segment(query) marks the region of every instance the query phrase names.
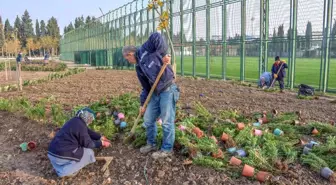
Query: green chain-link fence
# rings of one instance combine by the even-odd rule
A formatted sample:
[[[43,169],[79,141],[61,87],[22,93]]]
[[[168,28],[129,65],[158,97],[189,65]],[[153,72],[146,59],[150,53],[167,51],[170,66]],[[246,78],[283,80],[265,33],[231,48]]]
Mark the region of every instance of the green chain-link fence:
[[[287,61],[289,68],[287,72],[287,87],[292,88],[299,84],[303,83],[317,87],[323,91],[336,91],[336,0],[203,0],[168,0],[160,10],[170,10],[171,22],[170,30],[174,44],[176,53],[177,71],[182,75],[202,76],[209,78],[236,79],[247,81],[256,81],[260,74],[271,69],[275,56],[279,55],[282,59]],[[124,45],[141,45],[156,28],[159,22],[158,14],[146,8],[148,0],[136,0],[110,12],[95,20],[92,24],[84,26],[64,35],[61,41],[61,59],[73,61],[82,64],[90,64],[94,66],[112,66],[118,69],[133,67],[122,58],[121,49]]]

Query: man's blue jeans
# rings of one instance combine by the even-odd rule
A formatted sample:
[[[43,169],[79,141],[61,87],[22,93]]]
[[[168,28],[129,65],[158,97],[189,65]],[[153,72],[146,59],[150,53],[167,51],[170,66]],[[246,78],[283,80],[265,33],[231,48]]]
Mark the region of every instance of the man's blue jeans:
[[[146,129],[147,135],[147,144],[155,146],[156,145],[157,127],[156,121],[159,116],[162,120],[163,138],[161,150],[170,152],[173,148],[175,139],[175,124],[176,102],[178,101],[180,92],[176,84],[172,84],[172,85],[158,95],[154,93],[153,94],[149,103],[146,110],[144,117],[144,125]]]

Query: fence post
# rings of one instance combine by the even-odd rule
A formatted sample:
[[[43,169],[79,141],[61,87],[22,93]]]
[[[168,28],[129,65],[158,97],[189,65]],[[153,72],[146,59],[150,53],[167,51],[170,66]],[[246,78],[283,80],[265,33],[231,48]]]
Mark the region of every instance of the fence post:
[[[172,41],[173,42],[174,42],[174,38],[173,27],[173,1],[175,0],[171,0],[169,1],[170,3],[169,5],[170,7],[169,15],[170,19],[170,33]],[[176,64],[175,58],[176,60],[176,56],[173,55],[171,60],[172,62],[171,61],[172,66],[176,65],[175,62]],[[171,48],[174,49],[176,48]]]
[[[289,21],[291,21],[291,37],[292,35],[291,44],[291,50],[290,54],[291,56],[290,67],[289,72],[290,70],[289,77],[289,85],[290,89],[293,89],[294,87],[295,79],[294,81],[295,75],[296,56],[296,42],[297,18],[297,10],[298,0],[291,0],[291,18],[293,18]]]
[[[184,39],[183,34],[184,36],[183,20],[183,0],[180,0],[180,59],[181,59],[180,63],[181,75],[184,76],[184,41],[185,43]]]
[[[210,0],[206,0],[206,78],[209,79],[210,77]]]
[[[325,9],[324,13],[323,30],[323,39],[322,48],[323,52],[322,59],[321,63],[323,64],[323,72],[321,72],[322,80],[323,81],[319,80],[322,82],[322,92],[324,93],[327,91],[328,87],[329,70],[330,58],[330,33],[332,22],[332,14],[333,4],[333,0],[324,0],[324,5]]]
[[[195,77],[196,77],[196,0],[193,0],[192,3],[192,33],[193,39],[192,54],[193,52],[192,61],[192,76]]]
[[[227,18],[226,20],[227,14],[227,5],[226,0],[223,0],[222,11],[222,79],[226,80],[226,76],[227,60],[226,56],[227,48],[227,44],[226,40],[227,34]]]
[[[246,0],[242,0],[241,3],[241,39],[240,60],[240,80],[243,81],[245,80],[245,59],[246,43],[245,45],[246,39]]]

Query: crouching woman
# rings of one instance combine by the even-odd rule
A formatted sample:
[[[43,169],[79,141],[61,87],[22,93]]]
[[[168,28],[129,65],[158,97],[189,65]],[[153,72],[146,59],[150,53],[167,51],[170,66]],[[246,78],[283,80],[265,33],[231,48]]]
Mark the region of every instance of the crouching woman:
[[[71,176],[75,176],[79,171],[81,169],[87,165],[95,162],[96,160],[93,149],[103,147],[109,147],[110,143],[105,137],[89,129],[88,126],[95,118],[95,114],[90,108],[85,108],[78,111],[74,117],[64,124],[64,126],[58,131],[56,135],[51,142],[48,149],[48,157],[52,165],[56,172],[59,177]]]

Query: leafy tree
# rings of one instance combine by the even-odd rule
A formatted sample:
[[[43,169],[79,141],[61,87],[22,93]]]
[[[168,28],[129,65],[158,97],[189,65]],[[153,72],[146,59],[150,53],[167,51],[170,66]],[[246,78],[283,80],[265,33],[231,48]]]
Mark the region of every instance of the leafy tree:
[[[48,20],[47,29],[47,35],[55,38],[59,38],[60,36],[60,32],[58,24],[56,18],[52,17]]]
[[[10,36],[12,36],[16,39],[20,39],[22,34],[22,26],[21,19],[17,16],[15,21],[14,24],[14,28],[13,32],[15,32]]]
[[[307,50],[311,48],[311,46],[312,42],[311,44],[312,36],[312,25],[310,21],[309,20],[306,27],[305,36],[306,44],[306,48]]]
[[[46,26],[44,20],[41,20],[40,25],[40,37],[42,37],[46,36],[47,31],[46,30]]]
[[[36,19],[35,28],[36,37],[39,38],[40,38],[41,34],[40,25],[38,19]]]
[[[28,50],[29,56],[30,58],[31,56],[31,50],[34,50],[35,48],[35,46],[33,38],[27,38],[26,42],[26,46]]]
[[[32,20],[27,10],[25,10],[24,14],[22,16],[22,20],[20,36],[20,40],[23,47],[25,47],[26,46],[27,38],[34,36],[34,32]]]
[[[74,30],[74,27],[71,21],[67,28],[68,33],[69,32],[73,30]]]
[[[6,18],[4,30],[5,38],[7,40],[11,39],[12,34],[13,30],[13,28],[10,24],[9,20],[7,19]]]
[[[5,41],[4,26],[2,22],[2,19],[0,15],[0,47],[1,49],[2,47],[1,52],[3,56],[3,49],[5,42]]]

